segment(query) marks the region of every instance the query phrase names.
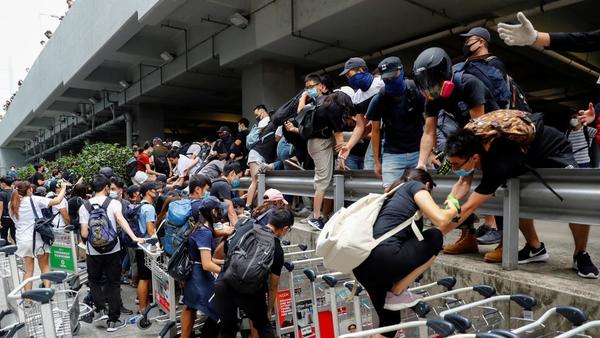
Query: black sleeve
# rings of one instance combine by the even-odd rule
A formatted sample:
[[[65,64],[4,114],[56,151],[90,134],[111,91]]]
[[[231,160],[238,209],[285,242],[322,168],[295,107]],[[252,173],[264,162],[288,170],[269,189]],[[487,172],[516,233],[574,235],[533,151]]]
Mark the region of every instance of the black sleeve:
[[[365,117],[370,121],[379,121],[382,117],[381,113],[381,109],[379,109],[379,104],[384,94],[381,92],[377,94],[371,99],[365,114]]]
[[[273,263],[271,267],[271,273],[280,277],[284,262],[284,253],[280,243],[279,239],[275,239],[275,251],[274,256]]]
[[[482,156],[482,178],[480,184],[475,188],[475,192],[484,195],[489,195],[494,194],[499,187],[505,183],[508,178],[519,176],[523,157],[519,147],[510,141],[499,139],[492,144],[488,153]]]
[[[486,103],[486,92],[487,88],[485,86],[480,80],[475,77],[468,74],[464,74],[462,81],[462,97],[466,105],[469,110],[475,107]]]
[[[547,48],[554,50],[582,52],[591,52],[600,50],[600,29],[588,32],[561,32],[549,33],[550,37],[550,46]]]
[[[211,196],[215,196],[216,197],[221,201],[227,200],[231,200],[231,192],[227,184],[219,183],[220,184],[213,185],[210,192]]]
[[[426,101],[424,107],[424,109],[425,117],[437,117],[439,112],[440,108],[439,100],[434,100],[432,101]]]

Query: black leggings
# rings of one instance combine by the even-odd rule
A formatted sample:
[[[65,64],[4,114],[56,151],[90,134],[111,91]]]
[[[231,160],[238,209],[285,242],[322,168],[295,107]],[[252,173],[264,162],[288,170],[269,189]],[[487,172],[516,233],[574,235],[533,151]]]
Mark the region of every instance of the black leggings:
[[[379,318],[379,328],[400,323],[400,312],[385,310],[384,308],[386,293],[390,291],[394,284],[428,261],[442,250],[443,242],[443,235],[436,227],[423,232],[424,241],[419,241],[415,236],[395,246],[394,238],[385,242],[374,249],[366,260],[358,267],[354,271],[357,280],[364,286],[368,293]],[[395,332],[383,334],[387,337],[394,337]]]
[[[0,238],[4,239],[8,241],[8,237],[9,233],[13,241],[16,241],[15,234],[15,230],[16,230],[14,222],[10,218],[6,216],[2,216],[1,222],[2,228],[0,231]]]

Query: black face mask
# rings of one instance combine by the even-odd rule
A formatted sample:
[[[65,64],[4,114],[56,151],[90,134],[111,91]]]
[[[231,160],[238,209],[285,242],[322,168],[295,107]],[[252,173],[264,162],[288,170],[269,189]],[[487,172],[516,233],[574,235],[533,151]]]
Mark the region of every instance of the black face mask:
[[[467,58],[471,56],[475,53],[475,51],[471,51],[471,47],[475,44],[479,42],[480,41],[477,41],[470,44],[469,45],[466,41],[462,48],[463,54],[464,57]]]

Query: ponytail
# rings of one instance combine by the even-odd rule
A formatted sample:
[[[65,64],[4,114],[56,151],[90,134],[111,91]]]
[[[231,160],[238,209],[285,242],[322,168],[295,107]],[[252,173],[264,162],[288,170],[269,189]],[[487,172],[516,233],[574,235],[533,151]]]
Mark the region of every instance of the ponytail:
[[[17,191],[18,190],[13,190],[12,193],[10,203],[10,211],[9,209],[10,214],[14,219],[18,220],[19,216],[19,209],[21,201],[21,197]]]

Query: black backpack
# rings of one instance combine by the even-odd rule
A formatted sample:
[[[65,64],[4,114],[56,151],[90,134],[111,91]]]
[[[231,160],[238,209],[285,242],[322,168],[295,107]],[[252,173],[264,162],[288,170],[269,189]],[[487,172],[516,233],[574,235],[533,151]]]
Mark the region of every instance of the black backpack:
[[[166,155],[162,154],[163,155],[158,155],[154,157],[154,162],[156,171],[163,174],[168,175],[169,173],[169,166]]]
[[[229,249],[227,256],[227,267],[223,274],[223,278],[233,290],[242,294],[253,294],[264,291],[266,286],[268,276],[274,259],[275,249],[275,239],[273,233],[259,225],[255,224],[252,229],[245,234],[233,247]]]
[[[137,159],[134,155],[133,157],[129,158],[126,163],[125,165],[126,169],[126,173],[129,178],[134,177],[137,172]]]
[[[298,123],[299,133],[302,138],[306,140],[310,138],[316,134],[314,127],[315,114],[317,106],[310,104],[304,107],[297,115],[295,119]]]
[[[194,263],[191,259],[189,253],[189,245],[188,240],[183,240],[178,246],[169,260],[167,267],[167,272],[171,277],[177,281],[181,282],[185,282],[190,277],[192,270],[192,266]]]
[[[46,216],[39,217],[35,206],[32,197],[30,197],[30,202],[34,215],[35,221],[34,225],[33,240],[33,250],[35,250],[36,233],[39,233],[44,244],[44,245],[51,246],[53,243],[55,237],[53,231],[53,226],[52,222],[54,218],[58,213],[55,214],[51,217],[44,217]],[[34,255],[36,254],[34,251]]]

